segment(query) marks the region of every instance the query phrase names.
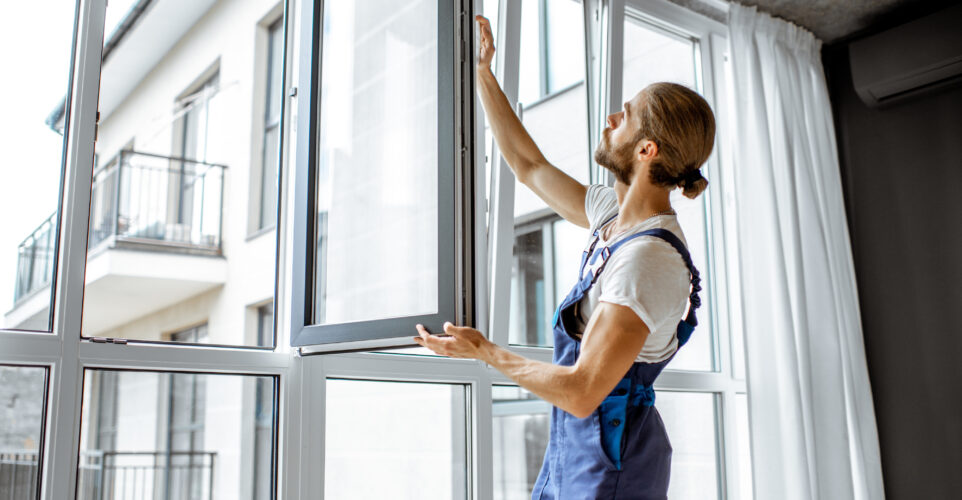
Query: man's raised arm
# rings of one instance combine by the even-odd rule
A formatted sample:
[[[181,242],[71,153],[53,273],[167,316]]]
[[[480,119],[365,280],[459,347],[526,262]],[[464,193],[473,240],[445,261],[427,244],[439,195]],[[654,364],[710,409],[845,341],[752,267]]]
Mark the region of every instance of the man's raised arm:
[[[477,16],[481,40],[477,70],[478,91],[494,136],[501,153],[512,169],[518,180],[532,190],[554,210],[567,220],[581,227],[588,227],[589,223],[584,209],[586,190],[585,186],[548,162],[523,126],[504,95],[490,67],[495,50],[489,21],[482,16]]]

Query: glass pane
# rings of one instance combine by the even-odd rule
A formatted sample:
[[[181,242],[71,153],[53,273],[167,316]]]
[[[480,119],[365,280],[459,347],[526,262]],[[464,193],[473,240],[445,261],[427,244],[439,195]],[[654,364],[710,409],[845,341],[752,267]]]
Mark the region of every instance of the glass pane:
[[[715,410],[715,396],[710,393],[698,393],[657,391],[656,406],[664,421],[673,450],[670,483],[668,497],[674,500],[701,500],[721,497],[718,478],[717,429],[717,416]]]
[[[57,246],[57,214],[60,191],[64,134],[65,98],[68,87],[76,2],[72,0],[48,0],[39,2],[14,2],[4,5],[4,14],[0,21],[0,64],[11,71],[0,83],[0,94],[5,95],[4,112],[8,118],[0,122],[0,148],[5,166],[0,176],[0,222],[4,228],[0,235],[0,329],[51,331],[51,284],[54,274],[54,257]]]
[[[325,469],[325,498],[361,500],[402,499],[432,500],[464,499],[468,497],[467,448],[468,390],[461,385],[367,381],[328,379],[326,394]]]
[[[494,386],[492,390],[493,410],[494,499],[527,500],[541,467],[548,440],[550,405],[522,388],[511,386]],[[673,450],[669,491],[668,497],[672,499],[695,499],[718,498],[718,472],[716,450],[714,395],[703,393],[689,393],[658,391],[656,406],[665,424]]]
[[[388,0],[355,0],[324,4],[320,134],[320,153],[317,166],[317,220],[313,324],[327,324],[437,313],[438,295],[438,118],[437,3],[433,0],[398,3]]]
[[[178,341],[173,333],[207,322],[206,343],[221,345],[253,345],[273,347],[273,339],[256,345],[255,323],[247,318],[249,304],[271,300],[274,290],[275,237],[247,238],[260,227],[274,226],[278,112],[283,97],[278,66],[282,63],[283,30],[271,32],[280,15],[266,21],[262,15],[277,5],[275,0],[236,2],[154,0],[148,8],[133,0],[110,1],[108,7],[99,101],[101,117],[92,190],[82,332],[85,337],[106,337],[153,341]],[[270,178],[268,192],[260,192],[262,175]]]
[[[695,41],[670,34],[629,15],[625,18],[624,47],[623,99],[627,101],[649,84],[661,81],[680,83],[696,90],[701,90],[697,77],[696,52],[698,46]],[[694,200],[684,197],[679,189],[671,192],[671,204],[676,211],[695,266],[702,274],[703,284],[710,280],[711,274],[707,264],[708,253],[705,194]],[[704,286],[701,295],[703,305],[698,312],[699,325],[689,341],[670,364],[670,369],[701,370],[710,370],[714,369],[712,352],[711,303],[708,286]]]
[[[40,447],[45,417],[45,409],[47,378],[47,368],[0,365],[0,498],[15,500],[32,500],[38,498],[40,483]]]
[[[546,279],[550,277],[550,269],[546,269],[545,247],[550,248],[550,231],[546,237],[545,232],[551,229],[542,223],[529,228],[528,232],[516,234],[514,248],[514,261],[511,287],[512,295],[510,311],[509,342],[513,344],[536,345],[553,345],[550,321],[549,301],[554,294],[545,290],[548,286]]]
[[[738,481],[740,497],[745,500],[753,500],[753,479],[750,434],[748,412],[748,399],[746,394],[735,394],[735,400],[737,437],[738,471]]]
[[[85,370],[77,494],[79,499],[126,499],[175,498],[183,500],[206,500],[214,498],[251,498],[267,500],[273,497],[270,482],[272,457],[276,456],[273,430],[276,420],[274,411],[276,396],[274,377],[133,371]],[[259,486],[260,478],[266,478],[268,487]]]
[[[553,342],[551,323],[555,308],[567,294],[576,281],[582,250],[588,235],[587,231],[554,215],[540,221],[516,228],[509,331],[509,343],[519,345],[552,346]]]
[[[524,389],[512,386],[492,386],[492,392],[494,479],[494,500],[528,500],[541,469],[549,437],[549,423],[551,406]]]
[[[588,184],[591,163],[588,136],[587,99],[584,81],[585,65],[571,62],[584,60],[584,33],[581,2],[569,0],[550,0],[545,2],[523,2],[520,48],[519,99],[523,104],[522,117],[523,124],[548,161],[582,183]],[[518,182],[515,187],[515,243],[509,338],[512,344],[553,346],[550,321],[555,308],[573,285],[582,251],[588,236],[588,232],[561,219],[532,191]]]
[[[568,87],[583,82],[585,73],[585,55],[583,31],[583,9],[581,0],[546,0],[544,3],[547,58],[546,85],[548,94],[554,94]]]

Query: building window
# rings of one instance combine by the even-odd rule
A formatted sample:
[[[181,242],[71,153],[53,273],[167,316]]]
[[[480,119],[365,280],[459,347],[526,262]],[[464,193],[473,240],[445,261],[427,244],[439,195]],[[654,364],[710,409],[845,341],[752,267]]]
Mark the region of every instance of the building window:
[[[519,219],[515,226],[515,240],[513,252],[513,259],[509,339],[510,344],[533,346],[552,346],[553,340],[550,327],[554,311],[577,280],[577,270],[580,260],[580,250],[587,235],[584,230],[564,220],[554,212],[540,211],[535,214],[536,218]]]
[[[274,225],[276,217],[277,169],[279,158],[280,117],[283,100],[283,72],[284,26],[281,19],[268,27],[268,36],[264,114],[263,120],[261,174],[260,186],[258,230]]]
[[[192,220],[196,186],[194,180],[199,175],[197,162],[203,162],[207,160],[209,144],[210,120],[210,100],[217,90],[220,75],[216,73],[199,86],[199,89],[181,101],[182,113],[179,142],[179,149],[176,153],[180,160],[174,160],[175,168],[170,173],[171,179],[168,196],[177,201],[170,206],[175,215],[174,221],[178,224],[188,223]]]
[[[471,158],[470,134],[455,135],[458,125],[455,110],[464,105],[455,95],[458,79],[468,74],[453,59],[458,42],[453,25],[455,4],[431,0],[398,3],[366,1],[325,3],[320,15],[320,51],[314,53],[314,70],[302,71],[299,119],[313,117],[297,127],[312,146],[300,148],[294,185],[295,204],[305,209],[295,211],[294,280],[304,280],[294,299],[292,346],[310,346],[365,341],[370,345],[414,345],[408,334],[418,322],[438,331],[445,320],[468,316],[470,307],[458,298],[472,286],[473,275],[465,271],[474,239],[465,205],[455,201],[472,194],[473,176],[460,158]],[[460,227],[468,237],[458,239]]]

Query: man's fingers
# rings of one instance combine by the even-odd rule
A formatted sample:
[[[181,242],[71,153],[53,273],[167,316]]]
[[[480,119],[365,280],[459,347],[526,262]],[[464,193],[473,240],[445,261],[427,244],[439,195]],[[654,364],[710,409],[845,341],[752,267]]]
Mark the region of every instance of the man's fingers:
[[[480,26],[482,35],[482,39],[488,39],[492,38],[491,33],[490,21],[483,16],[477,14],[476,19]]]
[[[445,333],[454,337],[458,337],[466,331],[472,328],[464,326],[459,327],[450,322],[445,322],[443,326]]]
[[[446,344],[455,340],[452,338],[441,338],[430,334],[422,325],[418,324],[416,327],[421,337],[415,337],[414,340],[421,345],[429,348],[440,354],[446,354],[440,351],[446,350]]]

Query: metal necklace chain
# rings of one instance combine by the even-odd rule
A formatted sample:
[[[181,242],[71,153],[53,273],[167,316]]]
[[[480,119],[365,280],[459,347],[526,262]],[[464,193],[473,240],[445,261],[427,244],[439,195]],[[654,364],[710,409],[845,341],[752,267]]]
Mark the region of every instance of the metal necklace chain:
[[[662,215],[677,215],[677,212],[673,209],[669,209],[664,211],[658,212],[651,215],[636,225],[639,225],[654,217]],[[627,229],[613,235],[609,235],[609,237],[605,240],[609,240],[620,235],[626,233]],[[608,230],[610,233],[611,229]],[[614,220],[611,221],[614,222]]]

